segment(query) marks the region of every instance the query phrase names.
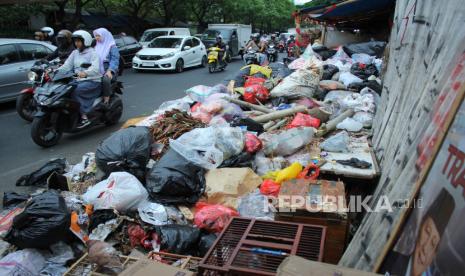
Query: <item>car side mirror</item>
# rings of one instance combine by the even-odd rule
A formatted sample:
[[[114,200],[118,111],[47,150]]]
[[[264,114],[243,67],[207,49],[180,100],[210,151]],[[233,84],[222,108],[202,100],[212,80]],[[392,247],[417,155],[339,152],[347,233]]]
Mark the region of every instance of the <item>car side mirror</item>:
[[[189,46],[184,46],[183,50],[186,50],[184,51],[189,50],[192,48]]]
[[[80,67],[84,69],[88,69],[91,65],[91,63],[82,63]]]

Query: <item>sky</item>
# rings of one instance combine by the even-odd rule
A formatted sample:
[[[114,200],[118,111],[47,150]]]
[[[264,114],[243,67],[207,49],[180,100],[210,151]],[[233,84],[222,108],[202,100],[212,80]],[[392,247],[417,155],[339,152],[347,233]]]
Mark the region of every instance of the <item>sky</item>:
[[[307,2],[309,2],[312,0],[294,0],[294,4],[297,5],[301,5]]]

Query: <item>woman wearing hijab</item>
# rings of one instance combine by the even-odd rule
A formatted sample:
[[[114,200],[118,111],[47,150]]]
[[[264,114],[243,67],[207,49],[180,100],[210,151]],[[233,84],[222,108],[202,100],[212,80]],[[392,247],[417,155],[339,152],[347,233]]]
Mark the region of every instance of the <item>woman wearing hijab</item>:
[[[111,81],[116,77],[118,72],[120,55],[114,39],[112,34],[108,30],[104,28],[100,28],[93,31],[96,42],[95,50],[100,60],[100,72],[103,76],[102,81],[103,95],[103,99],[104,103],[108,103],[111,92]]]

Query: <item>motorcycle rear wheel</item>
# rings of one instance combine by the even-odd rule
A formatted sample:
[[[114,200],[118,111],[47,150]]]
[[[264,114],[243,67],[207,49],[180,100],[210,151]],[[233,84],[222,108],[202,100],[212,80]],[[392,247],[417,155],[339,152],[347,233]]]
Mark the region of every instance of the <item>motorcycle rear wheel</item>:
[[[16,102],[16,110],[20,117],[29,122],[33,122],[33,116],[35,111],[33,94],[29,93],[22,93],[17,97]]]
[[[213,64],[215,63],[210,63],[208,66],[209,73],[214,73],[216,68],[217,67]]]
[[[114,112],[111,117],[105,123],[105,125],[110,126],[115,124],[119,122],[119,121],[122,116],[123,112],[123,105],[121,101],[114,107],[113,106]]]
[[[50,114],[49,114],[42,117],[34,118],[31,127],[31,137],[34,142],[38,145],[45,148],[50,147],[56,145],[62,136],[62,131],[56,128],[52,123]]]

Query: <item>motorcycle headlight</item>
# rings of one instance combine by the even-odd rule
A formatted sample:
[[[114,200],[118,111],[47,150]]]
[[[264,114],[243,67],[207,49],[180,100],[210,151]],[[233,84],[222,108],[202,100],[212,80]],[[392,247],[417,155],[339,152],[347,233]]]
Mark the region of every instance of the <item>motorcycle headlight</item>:
[[[34,72],[33,71],[29,71],[27,76],[30,81],[35,81],[38,75]]]
[[[167,58],[172,57],[176,54],[173,52],[166,54],[161,57],[163,58]]]

